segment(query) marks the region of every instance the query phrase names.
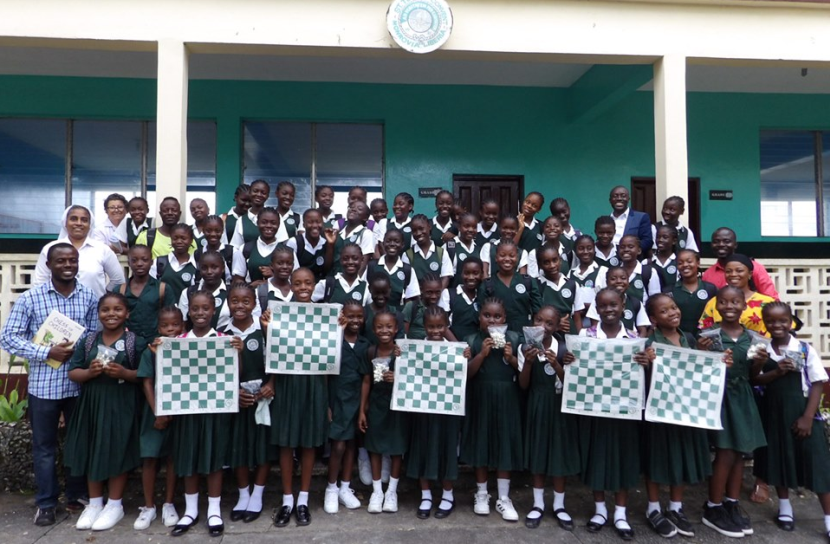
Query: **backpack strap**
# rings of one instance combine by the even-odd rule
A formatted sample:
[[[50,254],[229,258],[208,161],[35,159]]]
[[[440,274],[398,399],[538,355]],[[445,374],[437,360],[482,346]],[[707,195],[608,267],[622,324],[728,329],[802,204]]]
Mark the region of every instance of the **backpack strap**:
[[[223,248],[221,252],[226,265],[229,271],[231,271],[231,276],[233,269],[233,255],[234,247],[228,244]]]
[[[494,292],[493,277],[491,276],[484,281],[484,292],[486,297],[489,298],[493,296]]]
[[[94,346],[97,336],[97,331],[87,335],[84,344],[84,355],[85,353],[84,359],[87,359]]]
[[[156,258],[156,280],[160,280],[165,270],[169,256],[163,256]]]
[[[648,295],[648,288],[653,271],[652,265],[650,263],[646,263],[641,265],[641,274],[643,281],[645,294]]]
[[[133,369],[137,369],[136,352],[136,335],[128,330],[127,332],[125,346],[126,356],[128,364],[128,368]]]
[[[402,267],[404,274],[404,294],[406,290],[410,283],[412,274],[412,268],[411,264],[407,263],[402,263]]]
[[[163,307],[164,303],[166,288],[166,284],[163,282],[159,282],[159,293],[158,308],[159,310]]]
[[[443,247],[446,248],[447,253],[449,260],[455,267],[456,243],[454,240],[450,240],[445,243]]]
[[[268,309],[268,285],[267,281],[259,285],[258,284],[256,291],[261,311],[263,312]]]
[[[147,230],[147,235],[146,239],[147,241],[147,245],[151,250],[152,251],[154,245],[155,237],[156,239],[157,228],[151,228]]]
[[[127,283],[129,280],[128,278],[125,283],[122,284],[117,286],[116,291],[118,293],[125,296],[127,295]]]
[[[366,275],[367,283],[372,283],[373,279],[376,274],[376,269],[379,261],[376,259],[370,259],[367,265],[366,270]]]
[[[557,351],[556,356],[558,361],[561,363],[564,356],[567,350],[565,338],[557,334],[555,337],[557,341]]]
[[[410,248],[406,250],[405,254],[410,264],[413,262],[414,258],[414,249]]]
[[[327,276],[325,279],[324,292],[324,296],[322,302],[327,303],[331,300],[332,292],[333,294],[334,282],[335,278],[332,276]]]
[[[248,242],[244,244],[242,251],[244,257],[246,261],[249,259],[253,251],[253,249],[256,243],[256,239]]]

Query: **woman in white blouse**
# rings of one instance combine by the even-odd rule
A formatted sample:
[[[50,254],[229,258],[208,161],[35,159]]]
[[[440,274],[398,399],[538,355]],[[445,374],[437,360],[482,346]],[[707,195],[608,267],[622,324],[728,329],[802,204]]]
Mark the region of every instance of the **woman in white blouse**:
[[[46,265],[46,258],[49,247],[60,242],[67,242],[73,245],[79,251],[79,267],[77,278],[82,284],[93,291],[99,299],[111,286],[125,283],[124,273],[116,255],[106,244],[92,237],[90,233],[94,228],[94,217],[86,207],[78,205],[73,205],[66,209],[62,218],[62,227],[58,240],[49,243],[41,251],[35,270],[32,287],[45,283],[51,279],[51,274]]]
[[[100,225],[92,230],[92,238],[96,239],[106,244],[117,254],[126,253],[127,247],[126,219],[128,202],[125,197],[117,193],[113,193],[106,197],[104,204],[106,216]]]

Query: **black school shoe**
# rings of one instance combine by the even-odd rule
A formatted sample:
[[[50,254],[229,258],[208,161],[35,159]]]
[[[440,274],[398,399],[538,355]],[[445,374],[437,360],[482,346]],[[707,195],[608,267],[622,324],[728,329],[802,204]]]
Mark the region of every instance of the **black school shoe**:
[[[534,518],[526,517],[525,522],[525,526],[530,529],[535,529],[539,527],[542,518],[544,513],[542,509],[538,507],[533,507],[529,512],[536,512],[540,515]]]
[[[274,521],[274,525],[277,527],[283,527],[287,526],[290,521],[293,508],[288,506],[283,505],[276,514]]]
[[[197,524],[199,520],[199,516],[198,515],[194,518],[186,514],[184,514],[178,523],[174,526],[171,531],[171,536],[176,537],[181,536],[188,532],[190,528]],[[191,523],[187,524],[181,524],[181,521],[185,518],[191,519]]]
[[[421,502],[430,502],[430,508],[423,509],[419,508],[416,513],[417,519],[429,519],[431,512],[432,499],[421,499]]]
[[[734,522],[732,516],[726,509],[724,505],[709,507],[708,504],[704,504],[704,512],[702,518],[702,523],[725,536],[733,538],[743,538],[744,534],[740,526]]]
[[[694,537],[695,535],[694,527],[688,519],[682,509],[676,511],[668,510],[664,515],[674,524],[677,529],[677,533],[685,537]]]
[[[647,520],[652,529],[659,535],[664,538],[673,538],[678,533],[676,526],[665,516],[657,509],[647,516]]]
[[[600,532],[607,522],[607,518],[601,514],[595,514],[588,522],[586,527],[588,531],[592,533],[596,533]],[[602,523],[597,523],[593,521],[593,517],[598,517],[602,518]]]
[[[41,527],[54,525],[56,522],[56,517],[55,508],[50,508],[38,508],[35,514],[34,519],[34,524]]]
[[[438,509],[436,511],[434,517],[437,519],[444,519],[450,516],[454,508],[454,502],[446,499],[442,499]],[[441,506],[444,502],[450,503],[450,507],[447,509],[442,509]]]
[[[297,526],[308,526],[311,522],[311,518],[309,509],[307,505],[300,505],[296,507],[296,520]]]
[[[634,536],[634,532],[627,520],[620,519],[614,522],[615,529],[622,540],[627,541],[633,540]],[[622,528],[617,525],[620,523],[625,523],[629,528]]]
[[[775,522],[779,529],[785,531],[790,532],[794,531],[795,527],[794,520],[792,516],[786,515],[779,515],[775,518]]]
[[[564,508],[561,508],[553,511],[559,526],[564,530],[569,531],[574,531],[574,525],[573,518],[569,516]],[[565,514],[571,519],[566,519],[562,518],[559,514]]]
[[[751,526],[750,518],[744,515],[743,510],[737,501],[724,501],[723,505],[732,518],[734,523],[740,527],[744,535],[752,535],[754,531]]]
[[[246,511],[244,510],[232,510],[230,516],[230,520],[233,522],[239,521],[243,519],[245,515]]]
[[[221,517],[217,515],[213,515],[208,517],[208,529],[210,537],[217,537],[222,535],[224,531],[224,524]],[[214,518],[219,519],[221,523],[214,525],[210,525],[210,520]]]

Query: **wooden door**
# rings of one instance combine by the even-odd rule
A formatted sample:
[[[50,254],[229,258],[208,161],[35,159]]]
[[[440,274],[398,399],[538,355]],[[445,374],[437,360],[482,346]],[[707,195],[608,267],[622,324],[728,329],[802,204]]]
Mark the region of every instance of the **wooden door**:
[[[648,213],[653,224],[661,218],[660,213],[662,206],[662,202],[658,204],[656,200],[656,180],[652,177],[631,177],[631,200],[630,205],[632,209]],[[680,220],[691,229],[695,236],[699,248],[700,246],[700,178],[688,178],[688,199],[685,213]]]
[[[456,199],[471,213],[478,214],[482,201],[489,199],[495,200],[504,214],[518,214],[520,202],[524,192],[524,175],[472,175],[454,174],[453,179],[453,192]]]

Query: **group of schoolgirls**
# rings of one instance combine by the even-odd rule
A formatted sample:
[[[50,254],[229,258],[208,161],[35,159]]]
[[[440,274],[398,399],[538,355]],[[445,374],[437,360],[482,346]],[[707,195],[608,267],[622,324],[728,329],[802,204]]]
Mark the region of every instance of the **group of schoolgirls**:
[[[108,529],[124,516],[121,501],[127,472],[142,463],[145,501],[134,527],[143,530],[155,519],[154,488],[158,462],[168,464],[162,520],[178,537],[199,521],[199,476],[206,476],[208,495],[207,526],[211,536],[224,533],[220,502],[223,466],[234,468],[240,493],[230,519],[249,523],[261,515],[263,490],[273,461],[281,466],[283,499],[273,518],[276,526],[311,523],[308,495],[316,449],[330,441],[329,476],[323,504],[326,513],[362,505],[350,486],[356,456],[362,481],[371,487],[368,512],[397,512],[397,484],[403,474],[420,481],[421,495],[417,518],[447,518],[455,508],[453,485],[461,461],[475,469],[474,513],[489,515],[488,471],[497,471],[496,511],[508,522],[520,519],[509,497],[511,472],[529,470],[533,477],[533,504],[524,525],[536,529],[545,515],[544,486],[549,477],[554,487],[552,515],[561,528],[572,531],[575,523],[565,507],[565,478],[578,475],[593,491],[596,508],[586,527],[596,533],[610,521],[604,492],[614,492],[613,527],[623,540],[634,538],[626,513],[628,491],[646,476],[648,524],[661,536],[695,535],[682,503],[684,486],[710,480],[703,524],[734,538],[753,533],[738,503],[744,453],[756,451],[756,472],[779,491],[779,527],[791,531],[795,524],[786,489],[803,485],[819,493],[830,533],[830,458],[816,415],[824,374],[814,349],[790,336],[790,307],[776,301],[747,307],[753,294],[744,277],[752,262],[739,255],[727,262],[727,286],[719,291],[699,278],[699,255],[688,246],[695,238],[679,222],[683,200],[673,196],[663,205],[663,222],[655,226],[654,255],[643,255],[637,236],[618,237],[612,216],[598,218],[593,239],[572,227],[567,200],[556,198],[545,221],[535,219],[545,202],[540,192],[527,195],[518,216],[503,216],[495,201],[483,201],[477,216],[460,208],[446,190],[436,195],[436,216],[411,215],[415,199],[405,192],[394,197],[391,218],[382,198],[367,204],[365,189],[352,188],[345,218],[332,213],[333,189],[317,187],[315,208],[293,213],[294,186],[284,181],[276,189],[278,208],[265,207],[271,186],[260,180],[236,190],[234,207],[223,217],[201,214],[198,225],[183,225],[173,218],[174,198],[161,202],[162,235],[169,237],[170,254],[158,255],[144,232],[129,251],[130,279],[99,302],[102,331],[77,349],[69,377],[83,384],[79,415],[71,420],[66,466],[89,477],[90,504],[77,522],[78,529]],[[565,367],[575,359],[565,350],[564,333],[611,339],[647,337],[649,343],[722,350],[729,369],[722,414],[724,431],[710,433],[696,428],[564,414],[560,409]],[[240,389],[240,413],[155,417],[154,354],[161,337],[224,335],[241,351],[241,382],[260,381],[256,393]],[[344,337],[340,376],[265,375],[263,354],[270,301],[341,303]],[[466,417],[400,412],[389,410],[399,338],[467,342],[468,383]],[[185,510],[180,518],[172,503],[177,476],[184,478]],[[756,320],[759,316],[769,341],[762,352],[751,350]],[[525,326],[543,327],[542,349],[524,344]],[[120,347],[115,361],[102,365],[95,344]],[[655,353],[649,347],[634,358],[648,370]],[[763,385],[768,393],[758,410],[751,385]],[[300,491],[295,498],[292,477],[296,457],[300,467]],[[659,486],[670,486],[668,509],[660,509]],[[270,426],[260,422],[258,406],[269,402]],[[698,337],[699,326],[719,327],[719,336]],[[432,496],[431,481],[441,482],[441,499]],[[792,360],[799,349],[805,360],[801,367]],[[492,327],[507,326],[503,335],[489,333]],[[110,499],[103,505],[103,482]]]

